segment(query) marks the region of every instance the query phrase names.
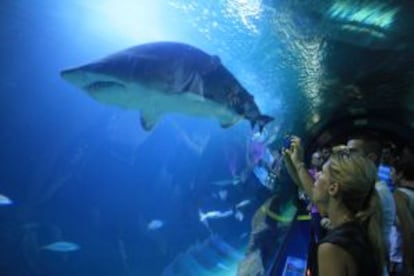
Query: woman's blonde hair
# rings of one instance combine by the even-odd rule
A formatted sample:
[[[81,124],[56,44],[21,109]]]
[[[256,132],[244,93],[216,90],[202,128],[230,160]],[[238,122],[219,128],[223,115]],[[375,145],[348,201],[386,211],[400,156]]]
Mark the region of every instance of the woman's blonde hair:
[[[377,179],[377,169],[374,163],[368,158],[357,153],[352,153],[346,148],[341,147],[340,149],[334,150],[330,157],[329,167],[330,177],[330,181],[338,183],[340,188],[340,195],[345,206],[353,213],[355,218],[366,230],[374,250],[374,255],[376,252],[382,268],[386,258],[385,242],[383,234],[382,211],[379,196],[375,188],[375,184]]]

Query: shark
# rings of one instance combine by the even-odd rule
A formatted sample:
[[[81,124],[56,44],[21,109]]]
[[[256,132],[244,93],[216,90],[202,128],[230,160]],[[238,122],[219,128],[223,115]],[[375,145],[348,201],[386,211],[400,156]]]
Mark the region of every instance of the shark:
[[[257,125],[261,131],[265,125],[275,118],[262,114],[253,97],[221,62],[219,56],[211,55],[198,48],[184,43],[162,41],[142,44],[125,49],[103,58],[87,64],[67,69],[60,72],[61,77],[73,85],[83,90],[95,100],[103,104],[131,110],[139,110],[141,117],[141,125],[146,131],[151,131],[164,114],[175,113],[201,117],[216,118],[223,129],[231,127],[243,119],[248,120],[253,128]]]

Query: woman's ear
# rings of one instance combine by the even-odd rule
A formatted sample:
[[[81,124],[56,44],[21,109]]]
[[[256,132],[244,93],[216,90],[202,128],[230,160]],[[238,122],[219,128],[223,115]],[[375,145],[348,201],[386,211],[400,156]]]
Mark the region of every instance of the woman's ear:
[[[333,183],[332,183],[329,185],[328,192],[330,196],[336,196],[338,194],[339,190],[339,184],[335,182]]]

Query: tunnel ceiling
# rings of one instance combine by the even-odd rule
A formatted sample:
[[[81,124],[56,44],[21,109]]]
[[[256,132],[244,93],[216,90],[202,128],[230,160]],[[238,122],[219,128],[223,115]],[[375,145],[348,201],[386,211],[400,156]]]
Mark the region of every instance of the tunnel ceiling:
[[[301,95],[292,93],[285,98],[294,117],[303,117],[303,122],[298,121],[296,128],[302,128],[307,135],[318,136],[325,134],[325,138],[317,141],[324,144],[335,135],[340,135],[341,131],[337,129],[326,138],[326,131],[330,129],[341,128],[348,133],[356,128],[371,128],[390,131],[407,140],[413,135],[414,119],[414,4],[406,1],[288,1],[288,4],[278,1],[274,6],[282,11],[287,7],[291,11],[285,25],[291,25],[285,30],[293,32],[286,36],[294,37],[303,36],[300,48],[304,63],[299,68],[299,80],[298,84]],[[301,105],[297,100],[298,96],[302,98]],[[299,28],[306,23],[309,28]]]
[[[326,67],[331,79],[331,85],[321,90],[321,105],[310,113],[320,113],[321,121],[309,129],[315,133],[320,132],[324,129],[339,127],[349,119],[356,128],[365,127],[391,128],[406,139],[412,135],[411,129],[414,125],[413,106],[414,102],[412,81],[414,76],[413,65],[413,56],[412,47],[401,50],[375,49],[365,48],[336,41],[330,41],[331,49],[326,63]],[[395,124],[384,124],[377,125],[379,121],[386,122],[392,122]],[[313,119],[308,117],[307,122]],[[353,128],[349,126],[347,131]]]

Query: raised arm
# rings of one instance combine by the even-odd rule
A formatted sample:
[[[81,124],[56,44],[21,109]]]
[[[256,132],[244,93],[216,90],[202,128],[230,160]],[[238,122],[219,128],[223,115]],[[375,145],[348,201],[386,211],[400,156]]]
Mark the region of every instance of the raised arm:
[[[312,199],[314,180],[308,171],[303,161],[303,149],[301,143],[300,138],[292,135],[291,142],[291,146],[289,149],[285,149],[283,153],[284,158],[287,169],[294,182],[305,191],[306,194]]]

